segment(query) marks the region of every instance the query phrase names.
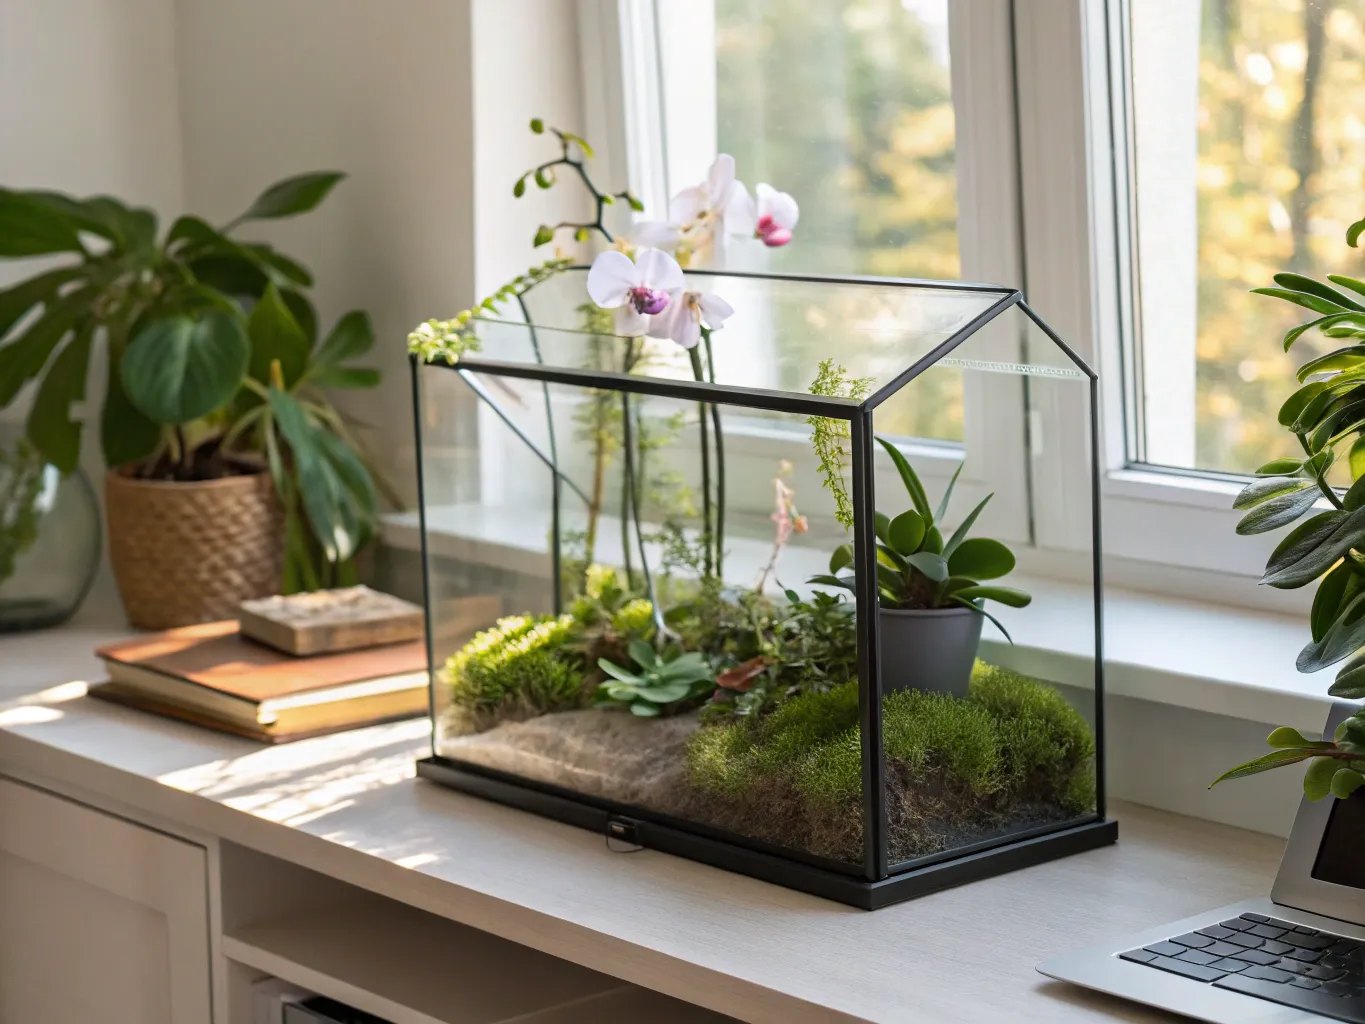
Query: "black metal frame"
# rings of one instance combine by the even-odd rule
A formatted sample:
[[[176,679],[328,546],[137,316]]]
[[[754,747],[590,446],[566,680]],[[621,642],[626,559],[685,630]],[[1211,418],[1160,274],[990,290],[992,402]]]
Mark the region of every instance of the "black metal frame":
[[[480,399],[489,403],[552,473],[554,497],[553,537],[556,608],[559,588],[559,509],[562,477],[552,439],[550,453],[542,451],[514,425],[473,375],[486,374],[587,388],[707,403],[848,420],[850,433],[855,565],[874,564],[876,547],[873,483],[873,410],[998,316],[1015,305],[1089,378],[1095,678],[1096,808],[1093,814],[902,863],[889,864],[882,728],[878,599],[875,574],[858,572],[856,586],[860,727],[861,731],[864,853],[861,869],[692,822],[460,762],[435,753],[417,765],[419,777],[650,848],[691,858],[866,909],[873,909],[951,886],[1112,843],[1117,839],[1117,823],[1106,819],[1102,578],[1097,374],[1025,302],[1020,291],[997,286],[885,278],[801,276],[690,270],[693,275],[994,293],[1001,297],[887,384],[860,402],[831,397],[617,373],[464,357],[457,365],[429,364],[454,370]],[[411,360],[420,503],[423,495],[419,372],[423,364],[414,356]],[[426,511],[420,507],[424,596],[429,598]],[[435,685],[431,621],[427,623],[428,657]]]

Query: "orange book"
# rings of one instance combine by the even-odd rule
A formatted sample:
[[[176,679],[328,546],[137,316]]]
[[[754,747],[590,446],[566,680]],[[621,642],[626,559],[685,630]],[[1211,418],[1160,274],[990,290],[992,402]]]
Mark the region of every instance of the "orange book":
[[[104,646],[95,652],[105,663],[113,687],[122,692],[213,717],[254,730],[297,732],[422,713],[428,704],[425,644],[416,641],[306,657],[294,657],[240,636],[236,620],[178,628]]]

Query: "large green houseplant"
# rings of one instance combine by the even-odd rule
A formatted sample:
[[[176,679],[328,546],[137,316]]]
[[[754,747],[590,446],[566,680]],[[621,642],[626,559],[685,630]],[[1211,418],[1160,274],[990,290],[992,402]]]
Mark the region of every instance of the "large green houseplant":
[[[234,230],[246,222],[295,216],[315,209],[344,175],[327,171],[289,178],[266,189],[245,212],[220,228],[194,216],[181,216],[160,236],[155,213],[102,196],[83,199],[52,192],[0,190],[0,258],[55,257],[42,271],[0,293],[0,408],[13,403],[31,380],[37,385],[26,421],[27,438],[44,458],[69,473],[78,463],[83,423],[71,407],[87,399],[87,374],[94,348],[104,346],[109,369],[103,397],[87,400],[99,409],[100,442],[107,465],[111,551],[127,605],[134,562],[117,557],[124,525],[149,531],[157,514],[166,514],[169,533],[137,547],[136,568],[145,578],[163,570],[174,578],[147,581],[162,592],[192,586],[168,567],[147,564],[177,554],[176,537],[191,538],[211,555],[227,557],[225,570],[199,569],[200,584],[216,595],[205,603],[188,593],[167,594],[158,611],[129,613],[137,624],[163,626],[220,614],[242,597],[344,583],[353,573],[352,559],[373,534],[376,507],[374,478],[350,424],[326,398],[327,388],[374,386],[378,371],[349,365],[374,343],[369,321],[361,311],[347,313],[322,339],[307,291],[314,282],[306,267],[268,245],[237,240]],[[214,524],[214,503],[203,496],[239,491],[234,515],[261,521]],[[255,543],[266,547],[249,570],[231,562],[238,549]],[[114,507],[136,491],[136,511],[120,517]],[[181,555],[204,566],[204,553],[181,551]],[[219,544],[216,525],[228,530]]]
[[[1282,405],[1277,420],[1295,436],[1303,457],[1275,459],[1260,468],[1233,505],[1245,511],[1236,531],[1244,535],[1264,533],[1304,519],[1285,536],[1270,555],[1261,583],[1285,590],[1317,585],[1310,618],[1311,640],[1297,657],[1298,670],[1306,673],[1341,664],[1329,694],[1348,700],[1365,699],[1365,281],[1342,275],[1327,275],[1327,284],[1292,272],[1275,275],[1275,286],[1254,291],[1304,307],[1318,316],[1288,331],[1282,340],[1286,352],[1311,329],[1344,345],[1304,363],[1298,370],[1299,387]],[[1365,715],[1362,711],[1345,720],[1331,737],[1315,741],[1288,727],[1277,728],[1267,739],[1273,750],[1224,774],[1214,783],[1308,760],[1303,789],[1310,799],[1348,796],[1365,782]],[[1346,243],[1355,247],[1365,227],[1365,219],[1348,229]],[[1349,478],[1350,485],[1342,491],[1331,482]]]

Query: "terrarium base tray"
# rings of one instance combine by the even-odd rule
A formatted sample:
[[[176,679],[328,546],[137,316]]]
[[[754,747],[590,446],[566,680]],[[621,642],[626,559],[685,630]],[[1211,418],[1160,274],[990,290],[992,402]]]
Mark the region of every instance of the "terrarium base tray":
[[[803,863],[730,840],[704,835],[662,815],[653,815],[609,801],[569,792],[556,786],[514,778],[495,770],[463,764],[437,755],[417,762],[417,775],[444,786],[596,832],[609,838],[684,857],[867,910],[875,909],[941,890],[1115,843],[1118,832],[1117,822],[1098,817],[1037,835],[1022,836],[913,867],[877,881]]]

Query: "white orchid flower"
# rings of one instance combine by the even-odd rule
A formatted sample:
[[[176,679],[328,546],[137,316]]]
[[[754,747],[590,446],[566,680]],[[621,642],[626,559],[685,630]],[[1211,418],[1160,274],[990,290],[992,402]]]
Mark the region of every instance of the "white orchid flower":
[[[728,302],[716,295],[693,290],[680,290],[674,292],[666,309],[660,314],[653,317],[648,333],[652,337],[672,340],[685,349],[692,349],[700,342],[702,326],[712,331],[720,329],[735,310]]]
[[[684,189],[675,196],[669,206],[669,218],[680,230],[681,244],[688,253],[703,257],[709,256],[726,234],[748,234],[752,232],[752,201],[745,186],[735,178],[735,161],[731,155],[723,153],[718,155],[708,171],[707,180],[702,184]]]
[[[617,250],[606,250],[596,257],[588,274],[586,291],[599,307],[615,310],[615,330],[620,335],[630,337],[641,336],[649,331],[652,317],[665,311],[671,302],[671,293],[680,291],[684,284],[683,274],[678,262],[665,252],[650,247],[637,250],[634,260]]]
[[[735,218],[737,229],[742,226],[741,233],[760,239],[767,247],[779,247],[790,243],[799,218],[799,206],[790,194],[779,191],[766,183],[759,183],[755,190],[755,195],[746,212]]]
[[[650,220],[643,220],[635,223],[628,234],[627,243],[630,249],[652,248],[671,253],[677,250],[681,237],[681,230],[679,226],[668,221]]]

